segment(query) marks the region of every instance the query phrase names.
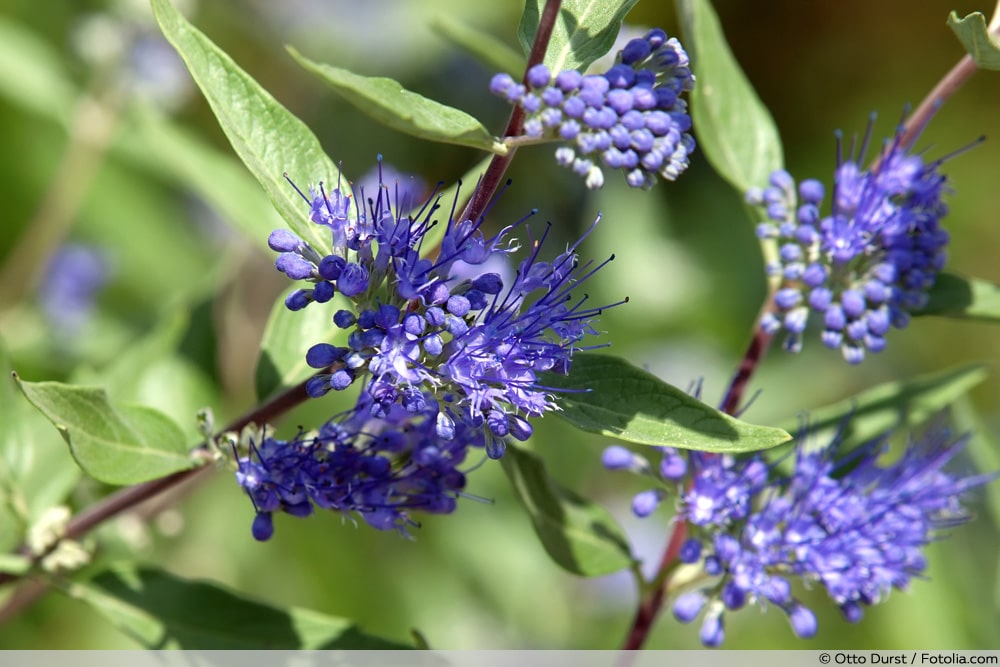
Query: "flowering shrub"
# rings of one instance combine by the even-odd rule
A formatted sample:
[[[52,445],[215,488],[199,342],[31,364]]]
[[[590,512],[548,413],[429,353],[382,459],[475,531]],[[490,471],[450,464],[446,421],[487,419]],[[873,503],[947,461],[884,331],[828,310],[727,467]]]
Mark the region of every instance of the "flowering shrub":
[[[773,647],[813,638],[829,641],[895,592],[943,585],[964,606],[963,572],[979,581],[997,537],[984,511],[981,536],[959,530],[996,491],[990,406],[982,417],[968,391],[988,375],[980,364],[936,369],[946,356],[971,357],[963,344],[923,346],[920,331],[931,317],[1000,322],[994,283],[965,275],[958,241],[969,232],[960,203],[970,177],[954,168],[970,155],[926,145],[924,137],[949,121],[947,102],[977,69],[1000,69],[1000,50],[982,14],[948,19],[967,55],[876,149],[874,114],[862,139],[838,140],[832,179],[796,179],[785,165],[778,130],[731,52],[709,0],[678,0],[678,35],[624,21],[635,0],[592,3],[528,0],[518,31],[523,53],[471,27],[440,20],[438,30],[491,68],[436,67],[435,85],[479,114],[510,114],[503,129],[388,80],[322,64],[290,49],[292,58],[345,101],[393,130],[377,134],[333,101],[322,134],[341,159],[331,159],[313,131],[270,93],[169,0],[151,0],[152,13],[123,6],[80,17],[71,43],[94,82],[79,91],[30,30],[0,21],[0,59],[27,76],[0,77],[0,94],[69,131],[62,165],[0,269],[0,359],[14,374],[0,401],[0,587],[17,590],[0,602],[0,636],[21,643],[16,617],[53,587],[68,593],[88,610],[79,627],[108,620],[146,648],[414,648],[414,641],[387,637],[429,608],[417,646],[542,645]],[[419,2],[373,24],[360,5],[336,16],[332,42],[368,64],[421,65],[390,53],[430,51],[388,34]],[[189,73],[241,162],[191,132]],[[544,552],[554,565],[583,579],[615,575],[550,603],[551,572],[522,560]],[[312,35],[323,21],[296,4],[256,3],[251,12]],[[780,609],[792,627],[785,637],[740,633],[749,606]],[[460,180],[440,147],[412,150],[397,135],[485,154]],[[723,394],[702,400],[715,384],[727,336],[745,349]],[[499,636],[499,610],[527,599],[517,640]],[[323,607],[334,594],[344,613],[378,621],[362,631],[354,621],[283,604]],[[190,578],[203,567],[279,604]],[[933,566],[949,543],[967,561],[947,572]],[[561,613],[581,633],[563,641],[546,624]],[[994,638],[970,627],[955,643],[978,649]],[[528,516],[538,544],[507,519],[514,507]],[[214,476],[207,501],[175,502]],[[549,143],[556,159],[514,160]],[[606,620],[635,588],[620,625]],[[995,627],[996,608],[982,612],[983,628]],[[588,625],[590,599],[606,615]],[[765,356],[774,341],[795,354]],[[182,206],[160,180],[185,190]],[[696,383],[686,392],[661,378]]]

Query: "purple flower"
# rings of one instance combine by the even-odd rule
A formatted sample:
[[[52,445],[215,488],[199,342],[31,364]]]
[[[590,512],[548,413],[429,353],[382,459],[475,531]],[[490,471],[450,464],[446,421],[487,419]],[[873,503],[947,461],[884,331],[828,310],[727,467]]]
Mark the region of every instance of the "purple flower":
[[[690,536],[681,549],[681,562],[701,565],[709,584],[676,598],[673,614],[683,622],[691,622],[707,606],[702,628],[703,644],[716,647],[722,640],[722,611],[739,609],[747,604],[774,605],[786,612],[795,635],[806,639],[817,633],[816,615],[793,596],[791,581],[797,578],[824,588],[849,622],[860,620],[864,607],[884,600],[892,588],[905,590],[913,578],[926,574],[925,546],[940,538],[943,532],[970,519],[961,502],[969,490],[995,479],[996,475],[960,477],[944,469],[962,448],[965,440],[953,441],[940,428],[911,443],[903,456],[891,464],[880,463],[885,441],[872,441],[838,460],[839,440],[817,450],[800,445],[791,476],[780,476],[757,455],[740,459],[691,451],[689,477],[682,479],[662,478],[663,487],[642,492],[635,497],[634,512],[641,517],[650,514],[662,498],[673,492],[679,500],[677,514],[688,522]]]
[[[641,38],[631,40],[618,55],[616,64],[602,74],[584,75],[571,69],[554,75],[543,65],[536,65],[527,74],[528,89],[505,74],[498,74],[491,80],[490,91],[525,110],[524,135],[533,139],[572,142],[572,146],[561,146],[556,153],[557,162],[584,177],[588,188],[595,189],[604,185],[604,174],[597,160],[610,169],[622,169],[629,186],[649,189],[659,177],[673,181],[687,168],[689,155],[695,148],[686,103],[679,94],[692,90],[694,83],[687,54],[675,38],[668,38],[661,29],[653,29]]]
[[[527,419],[556,408],[549,390],[537,383],[540,372],[566,373],[584,337],[596,334],[591,324],[603,307],[594,307],[576,290],[606,263],[579,262],[576,252],[582,238],[550,262],[541,258],[547,229],[512,273],[508,260],[519,247],[510,236],[530,215],[491,235],[483,231],[483,219],[436,221],[440,201],[436,195],[411,215],[412,204],[401,202],[401,188],[392,191],[381,180],[355,196],[345,195],[340,188],[328,192],[323,186],[305,198],[310,205],[310,219],[331,231],[331,248],[316,250],[290,232],[273,232],[268,243],[280,253],[275,266],[291,278],[302,280],[313,287],[295,291],[285,302],[292,311],[331,300],[336,292],[352,302],[355,313],[330,305],[333,324],[346,332],[346,344],[313,346],[306,363],[320,371],[306,386],[311,397],[343,390],[360,380],[371,400],[366,404],[372,416],[382,418],[398,405],[413,413],[424,409],[424,404],[440,406],[440,414],[485,432],[487,453],[495,457],[503,453],[503,438],[527,439],[533,430]],[[424,247],[425,236],[435,225],[444,225],[438,255],[431,257]],[[442,422],[441,434],[453,428]]]
[[[427,400],[416,414],[394,405],[381,418],[371,417],[371,396],[363,391],[356,407],[345,415],[327,422],[315,434],[300,433],[288,441],[267,437],[237,461],[236,480],[252,500],[256,513],[251,532],[257,540],[268,540],[274,532],[272,513],[281,512],[299,517],[307,516],[318,508],[358,517],[379,530],[397,530],[406,535],[408,528],[418,525],[412,515],[418,512],[451,513],[465,485],[464,467],[469,448],[484,447],[483,433],[459,420],[448,438],[441,437],[437,425],[442,414],[435,403]]]
[[[945,262],[948,235],[939,224],[947,209],[941,198],[946,190],[945,177],[939,171],[941,161],[925,162],[922,157],[907,152],[899,135],[888,141],[876,165],[865,171],[861,165],[865,149],[837,166],[828,216],[820,213],[825,188],[816,180],[800,182],[797,195],[794,179],[784,170],[773,173],[769,188],[748,192],[746,200],[765,209],[770,220],[758,226],[758,236],[775,239],[779,246],[779,258],[766,268],[782,285],[774,297],[774,310],[762,320],[762,328],[770,333],[786,330],[785,349],[799,351],[810,312],[823,322],[822,342],[828,347],[840,350],[849,363],[860,363],[868,352],[878,352],[885,348],[885,337],[891,327],[902,328],[909,323],[909,313],[926,305],[928,293]]]

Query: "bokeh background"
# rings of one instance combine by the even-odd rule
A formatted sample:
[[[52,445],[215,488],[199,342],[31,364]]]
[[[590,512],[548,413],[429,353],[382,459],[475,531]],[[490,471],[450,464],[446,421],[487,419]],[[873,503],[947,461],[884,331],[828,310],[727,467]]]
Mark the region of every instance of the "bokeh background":
[[[24,378],[101,381],[102,373],[129,378],[130,398],[162,408],[193,426],[193,409],[209,404],[220,424],[251,407],[255,356],[268,311],[287,284],[264,255],[198,192],[228,184],[210,171],[180,176],[149,135],[133,130],[151,116],[227,159],[235,159],[209,109],[156,33],[147,5],[127,1],[0,0],[0,198],[0,336]],[[583,581],[565,573],[547,559],[497,465],[488,462],[472,475],[470,491],[494,502],[463,501],[454,516],[428,518],[412,541],[343,523],[338,517],[278,518],[275,538],[260,545],[250,535],[252,507],[228,473],[147,511],[148,524],[131,515],[100,530],[100,562],[133,556],[186,577],[209,579],[267,601],[356,619],[371,633],[405,641],[415,627],[437,648],[615,648],[627,629],[637,594],[624,574]],[[582,232],[600,210],[605,217],[583,254],[619,257],[588,287],[597,301],[632,300],[602,318],[602,329],[613,332],[613,351],[683,387],[702,377],[706,401],[718,401],[745,345],[764,292],[760,255],[740,200],[697,154],[688,173],[647,193],[629,190],[615,173],[603,191],[585,194],[580,179],[553,164],[550,147],[521,150],[509,175],[515,180],[494,211],[493,224],[503,225],[535,207],[556,226],[556,246]],[[378,126],[295,65],[283,48],[289,43],[309,57],[366,74],[392,76],[411,89],[473,113],[496,132],[502,128],[509,108],[486,92],[491,72],[431,28],[437,16],[469,23],[513,45],[522,3],[444,0],[190,0],[183,3],[194,22],[311,128],[351,179],[368,172],[381,152],[387,162],[430,183],[456,180],[480,158],[473,150],[427,143]],[[834,129],[862,133],[871,111],[877,111],[876,137],[890,134],[907,104],[915,105],[963,53],[945,23],[948,12],[990,11],[984,3],[900,0],[817,2],[715,2],[734,52],[779,124],[790,171],[829,180],[834,162]],[[930,548],[929,577],[871,610],[859,626],[846,625],[821,591],[801,592],[820,617],[819,637],[809,643],[794,639],[780,610],[728,615],[726,648],[999,648],[1000,634],[996,498],[983,491],[970,500],[976,520]],[[852,368],[813,338],[798,357],[773,349],[753,385],[763,391],[744,418],[774,424],[877,384],[973,361],[996,362],[1000,331],[991,325],[928,318],[892,335],[886,352]],[[955,194],[950,200],[951,270],[1000,282],[1000,144],[992,140],[947,162]],[[605,439],[573,431],[550,417],[539,424],[533,443],[557,478],[610,508],[627,528],[639,555],[654,562],[666,538],[668,509],[642,522],[629,516],[629,499],[641,486],[598,465]],[[127,648],[137,646],[76,602],[55,592],[0,628],[0,648]],[[1000,131],[1000,73],[982,72],[941,110],[918,144],[936,158]],[[988,461],[991,439],[1000,439],[1000,376],[992,375],[961,408],[978,414],[977,453]],[[44,462],[38,474],[63,489],[75,483],[68,454],[54,429],[45,426],[27,447]],[[49,259],[67,243],[83,273],[71,282],[69,301],[53,303]],[[697,628],[680,626],[667,614],[659,621],[649,648],[698,648]],[[670,3],[645,0],[629,16],[629,23],[678,31]],[[282,428],[316,424],[337,406],[319,400],[290,416]],[[129,356],[151,334],[179,341],[170,354]],[[69,496],[70,505],[82,507],[110,489],[83,480]],[[97,302],[80,310],[92,285]]]

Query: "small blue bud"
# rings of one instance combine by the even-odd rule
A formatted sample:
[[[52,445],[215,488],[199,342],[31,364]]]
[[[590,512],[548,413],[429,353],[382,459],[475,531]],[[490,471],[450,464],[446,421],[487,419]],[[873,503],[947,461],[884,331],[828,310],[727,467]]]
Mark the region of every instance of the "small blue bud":
[[[675,601],[672,609],[674,617],[681,623],[689,623],[696,619],[704,607],[707,601],[706,595],[698,590],[682,593]]]
[[[640,518],[645,518],[655,511],[661,501],[663,496],[661,491],[656,489],[641,492],[635,495],[633,499],[632,506],[633,513]]]
[[[300,280],[312,277],[313,273],[316,268],[314,264],[294,253],[286,252],[279,255],[275,262],[275,267],[280,271],[293,279]]]
[[[609,470],[627,469],[631,468],[634,462],[635,458],[634,454],[628,449],[619,445],[613,445],[606,448],[602,455],[602,465]]]
[[[290,231],[285,229],[279,229],[272,231],[268,238],[268,244],[271,249],[280,252],[294,252],[305,244],[299,237]]]
[[[267,512],[263,512],[256,515],[252,523],[251,531],[254,539],[261,542],[269,540],[273,536],[274,530],[272,513]]]
[[[818,629],[817,619],[812,611],[803,605],[796,604],[786,611],[794,633],[800,638],[806,639],[814,637]]]

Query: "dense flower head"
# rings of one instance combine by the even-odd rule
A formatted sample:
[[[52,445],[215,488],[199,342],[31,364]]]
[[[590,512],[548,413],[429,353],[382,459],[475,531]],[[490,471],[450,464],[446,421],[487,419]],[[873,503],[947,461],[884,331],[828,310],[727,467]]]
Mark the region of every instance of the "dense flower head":
[[[543,63],[528,70],[525,84],[515,82],[509,74],[498,74],[492,79],[490,88],[493,93],[522,108],[525,113],[524,136],[539,140],[546,139],[568,142],[556,151],[557,162],[583,176],[588,187],[594,189],[603,186],[604,176],[600,165],[624,171],[628,185],[647,189],[656,183],[657,176],[674,181],[686,168],[695,144],[690,134],[691,122],[682,94],[693,89],[694,77],[689,68],[689,58],[677,38],[669,38],[661,29],[652,29],[644,37],[631,40],[618,54],[614,65],[602,74],[584,75],[574,69],[553,74]]]
[[[822,586],[850,623],[860,620],[864,607],[883,601],[893,588],[906,590],[912,578],[923,575],[927,565],[923,549],[945,529],[961,524],[969,518],[960,501],[969,490],[994,478],[995,474],[961,478],[943,469],[962,448],[964,441],[953,441],[939,428],[912,442],[902,457],[890,464],[880,463],[885,441],[873,441],[838,459],[839,438],[823,448],[811,449],[800,442],[791,475],[783,475],[758,455],[741,458],[690,451],[686,476],[665,475],[663,471],[676,471],[679,451],[666,448],[659,473],[637,454],[626,464],[620,447],[609,448],[604,464],[612,469],[630,468],[659,478],[662,487],[636,495],[635,514],[646,517],[652,511],[647,500],[653,492],[660,500],[672,496],[677,499],[677,519],[687,522],[687,539],[679,553],[679,561],[699,570],[697,587],[675,598],[673,609],[675,617],[686,624],[703,615],[701,637],[705,646],[718,646],[724,639],[723,613],[751,604],[774,605],[786,612],[796,636],[807,638],[817,633],[816,615],[792,594],[792,582],[796,579]]]
[[[322,185],[306,197],[312,222],[327,228],[333,244],[325,255],[285,229],[273,232],[268,242],[279,254],[275,266],[293,279],[305,281],[309,286],[291,293],[285,304],[293,310],[330,303],[336,294],[346,297],[350,306],[330,304],[332,324],[343,331],[340,344],[318,343],[308,350],[305,361],[318,371],[306,387],[312,396],[345,389],[361,379],[371,399],[370,415],[382,418],[398,404],[414,414],[447,401],[450,409],[440,411],[439,432],[447,437],[457,419],[485,432],[490,456],[501,456],[505,436],[526,440],[532,429],[527,419],[556,408],[549,390],[538,382],[541,372],[568,373],[572,355],[586,335],[596,334],[590,323],[602,310],[588,306],[588,296],[575,296],[572,291],[604,265],[578,262],[575,242],[550,262],[540,259],[548,228],[530,247],[509,278],[484,267],[508,260],[519,247],[509,236],[527,217],[491,236],[483,231],[483,220],[461,220],[449,215],[436,257],[429,257],[424,243],[439,205],[437,195],[411,213],[410,197],[403,200],[381,179],[374,194],[360,191],[355,198],[346,187],[327,191]]]
[[[949,237],[939,222],[948,211],[941,198],[946,190],[945,178],[939,171],[940,161],[928,162],[904,148],[899,135],[889,141],[872,168],[862,168],[863,146],[858,155],[838,162],[828,214],[820,213],[826,192],[819,180],[805,180],[798,184],[785,170],[772,173],[769,187],[748,192],[747,201],[766,210],[768,220],[758,226],[758,236],[776,240],[779,255],[766,269],[781,282],[773,298],[772,309],[760,323],[766,333],[786,332],[785,349],[799,351],[810,314],[823,323],[822,341],[827,347],[840,350],[849,363],[860,363],[868,352],[882,351],[890,328],[905,328],[912,312],[926,305],[930,288],[944,265]]]
[[[438,423],[450,411],[427,399],[421,409],[413,413],[396,404],[380,417],[371,417],[371,395],[362,391],[355,409],[324,424],[316,433],[299,433],[289,441],[268,437],[251,447],[249,454],[238,458],[236,478],[253,502],[257,514],[252,527],[253,537],[264,542],[273,535],[273,513],[280,512],[299,517],[309,516],[317,508],[341,513],[348,517],[359,516],[368,524],[380,530],[395,529],[406,535],[408,527],[418,525],[411,515],[415,512],[446,514],[453,511],[466,483],[464,466],[469,448],[482,448],[485,443],[482,432],[457,419],[448,437],[441,437]]]

